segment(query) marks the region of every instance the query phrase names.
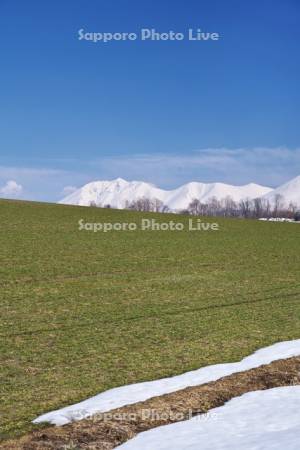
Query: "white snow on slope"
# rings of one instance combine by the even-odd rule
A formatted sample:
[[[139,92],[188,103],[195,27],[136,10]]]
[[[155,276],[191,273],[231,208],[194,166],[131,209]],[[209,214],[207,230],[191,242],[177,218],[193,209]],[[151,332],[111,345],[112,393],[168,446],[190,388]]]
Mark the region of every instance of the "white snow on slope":
[[[272,189],[252,183],[244,186],[234,186],[221,183],[214,183],[208,184],[196,182],[192,182],[173,190],[165,190],[158,188],[151,184],[140,181],[127,181],[120,178],[110,181],[98,181],[89,183],[62,199],[59,203],[86,206],[90,206],[91,202],[95,203],[98,206],[104,206],[109,205],[114,208],[123,209],[126,205],[126,201],[130,202],[145,197],[151,199],[157,198],[161,201],[173,211],[186,209],[191,201],[196,198],[206,203],[210,198],[215,197],[219,200],[223,199],[229,196],[236,201],[247,198],[251,199],[259,197],[272,191]]]
[[[271,203],[275,203],[274,202],[276,195],[279,195],[283,197],[284,202],[285,206],[287,206],[291,203],[295,204],[296,206],[300,207],[300,176],[297,177],[284,184],[280,186],[274,190],[266,194],[263,198],[268,199]]]
[[[54,411],[44,414],[35,419],[33,423],[48,422],[58,425],[63,425],[75,420],[79,420],[94,414],[111,410],[122,406],[131,404],[146,400],[153,397],[177,391],[186,387],[200,385],[220,378],[231,374],[257,367],[264,364],[268,364],[273,361],[300,355],[300,340],[295,340],[282,342],[260,349],[253,354],[245,358],[239,362],[213,365],[205,367],[176,376],[162,379],[123,386],[109,390],[76,404]]]
[[[300,450],[300,386],[288,386],[262,391],[251,392],[231,400],[223,406],[210,410],[207,420],[201,420],[201,416],[197,416],[190,420],[163,426],[141,433],[131,440],[116,448],[123,450],[222,450]]]

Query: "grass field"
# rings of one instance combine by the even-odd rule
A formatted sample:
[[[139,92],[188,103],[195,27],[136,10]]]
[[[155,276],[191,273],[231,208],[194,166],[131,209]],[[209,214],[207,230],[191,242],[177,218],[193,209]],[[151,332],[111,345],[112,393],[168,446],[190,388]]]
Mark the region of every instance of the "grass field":
[[[239,360],[256,349],[282,340],[300,338],[300,225],[292,224],[220,219],[218,232],[161,231],[157,232],[133,231],[96,233],[78,230],[78,220],[82,218],[87,222],[139,222],[142,217],[151,216],[160,221],[174,220],[184,222],[189,218],[181,216],[152,214],[1,200],[0,205],[1,291],[1,433],[2,439],[31,429],[30,421],[43,412],[79,401],[99,392],[115,386],[177,374],[208,364]]]

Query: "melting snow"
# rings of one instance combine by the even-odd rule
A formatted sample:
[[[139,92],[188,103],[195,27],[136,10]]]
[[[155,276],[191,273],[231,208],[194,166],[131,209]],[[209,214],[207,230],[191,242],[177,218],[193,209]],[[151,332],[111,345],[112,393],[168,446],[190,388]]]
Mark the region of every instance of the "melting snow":
[[[82,419],[96,413],[104,412],[127,405],[146,400],[150,398],[183,389],[187,387],[199,385],[216,380],[227,375],[257,367],[264,364],[268,364],[274,361],[300,355],[300,339],[289,341],[281,342],[268,347],[262,348],[239,362],[213,365],[205,367],[176,376],[162,379],[123,386],[108,390],[81,402],[61,409],[44,414],[35,419],[33,423],[48,422],[57,425],[62,425],[73,421]]]
[[[134,438],[117,448],[124,450],[214,450],[300,450],[300,386],[290,386],[248,393],[233,399],[223,406],[210,410],[211,419],[201,420],[201,416],[197,416],[190,420],[160,427],[141,433]]]

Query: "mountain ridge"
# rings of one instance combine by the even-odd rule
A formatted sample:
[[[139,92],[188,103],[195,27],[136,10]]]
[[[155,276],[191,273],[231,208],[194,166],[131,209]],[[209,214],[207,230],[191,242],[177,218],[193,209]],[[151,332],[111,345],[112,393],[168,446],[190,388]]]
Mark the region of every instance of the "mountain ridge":
[[[93,204],[97,206],[104,206],[109,205],[114,208],[120,209],[124,209],[127,203],[137,200],[141,198],[158,199],[172,211],[176,211],[186,209],[192,200],[196,198],[205,204],[210,198],[215,197],[220,200],[229,196],[235,201],[239,201],[247,198],[252,199],[264,196],[271,193],[274,189],[253,183],[240,186],[236,186],[223,183],[212,183],[190,182],[172,190],[165,190],[143,181],[127,181],[122,178],[111,180],[95,181],[87,184],[60,200],[59,203],[86,206]]]

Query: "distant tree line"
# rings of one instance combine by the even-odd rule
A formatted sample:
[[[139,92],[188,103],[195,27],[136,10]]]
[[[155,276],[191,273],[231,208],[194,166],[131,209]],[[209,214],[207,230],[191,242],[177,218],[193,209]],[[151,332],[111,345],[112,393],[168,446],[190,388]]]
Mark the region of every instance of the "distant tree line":
[[[232,197],[228,196],[220,200],[215,197],[211,197],[207,202],[202,202],[196,198],[191,201],[187,209],[177,211],[182,214],[201,216],[229,217],[244,218],[251,218],[255,219],[264,218],[288,218],[300,221],[300,211],[295,204],[291,203],[287,206],[285,202],[284,197],[278,194],[272,203],[267,199],[262,198],[248,199],[244,199],[237,202],[232,199]],[[154,198],[141,197],[133,201],[126,201],[125,206],[126,209],[144,212],[171,212],[169,208],[161,200]],[[94,202],[90,202],[90,206],[97,206],[106,208],[110,208],[110,204],[102,205],[98,205]]]
[[[170,211],[168,207],[160,200],[156,198],[148,199],[150,198],[143,197],[136,200],[129,202],[131,201],[126,201],[125,208],[131,210],[149,212],[168,212]]]
[[[160,200],[156,198],[150,198],[142,197],[132,201],[125,201],[125,209],[146,212],[170,212],[170,209]],[[91,201],[89,206],[94,207],[111,208],[111,204],[98,204],[94,201]]]
[[[187,210],[181,212],[192,215],[213,216],[231,217],[246,218],[252,218],[256,219],[263,218],[287,218],[296,220],[300,220],[300,212],[295,204],[291,203],[287,206],[283,196],[277,194],[272,202],[265,198],[243,199],[238,202],[234,201],[229,195],[223,199],[219,200],[214,196],[205,203],[195,199],[190,203]]]

